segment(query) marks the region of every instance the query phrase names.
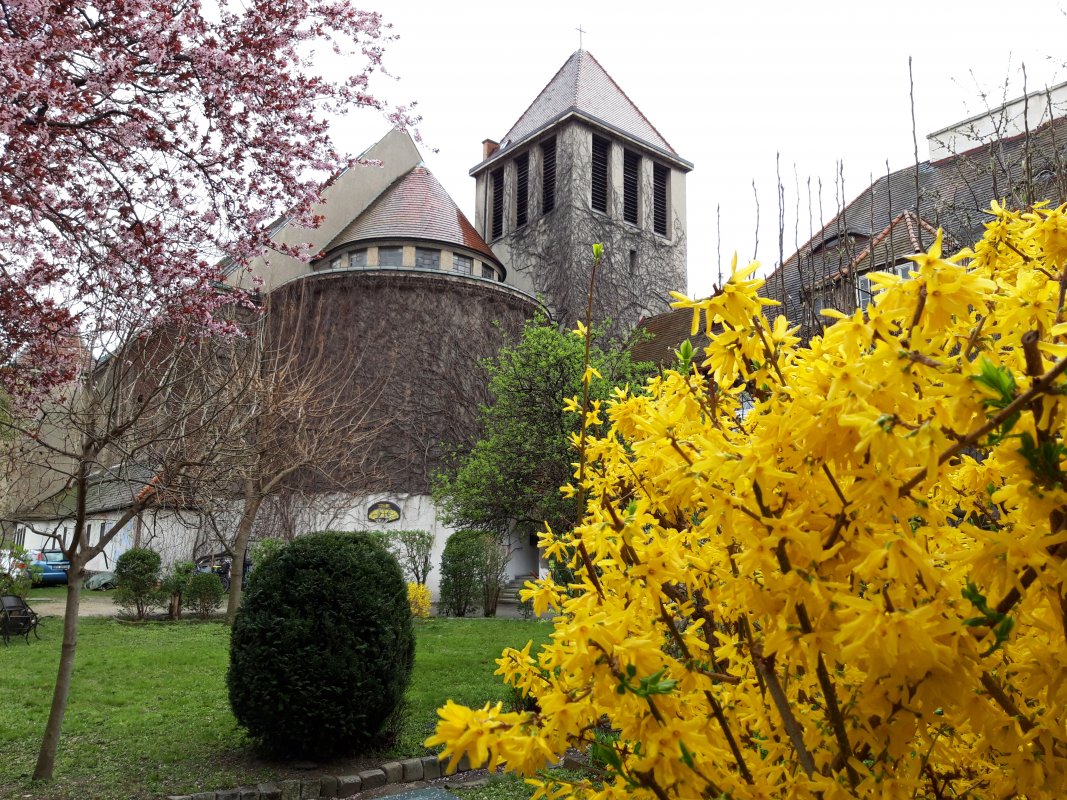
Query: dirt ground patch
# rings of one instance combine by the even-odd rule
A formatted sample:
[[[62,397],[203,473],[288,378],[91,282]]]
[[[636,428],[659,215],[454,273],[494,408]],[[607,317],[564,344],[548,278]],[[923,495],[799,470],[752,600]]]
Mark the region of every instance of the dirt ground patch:
[[[98,593],[83,593],[80,600],[79,617],[91,617],[114,616],[118,609],[114,603],[110,592],[100,592]],[[30,603],[39,616],[65,617],[65,596],[61,595],[31,598]]]

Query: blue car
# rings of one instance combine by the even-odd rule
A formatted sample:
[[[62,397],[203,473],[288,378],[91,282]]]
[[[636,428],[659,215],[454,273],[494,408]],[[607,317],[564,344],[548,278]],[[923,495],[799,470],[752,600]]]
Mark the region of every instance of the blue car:
[[[55,549],[47,550],[32,550],[27,553],[25,565],[31,569],[34,585],[50,585],[67,584],[68,578],[69,562],[61,550]]]

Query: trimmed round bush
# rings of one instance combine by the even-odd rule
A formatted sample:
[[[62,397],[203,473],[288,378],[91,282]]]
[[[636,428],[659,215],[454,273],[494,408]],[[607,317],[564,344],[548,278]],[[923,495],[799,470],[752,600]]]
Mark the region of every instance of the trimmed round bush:
[[[321,759],[365,750],[401,702],[410,677],[414,656],[414,637],[405,581],[395,558],[382,545],[363,533],[325,532],[299,537],[255,568],[233,626],[227,681],[231,707],[238,721],[271,756]]]

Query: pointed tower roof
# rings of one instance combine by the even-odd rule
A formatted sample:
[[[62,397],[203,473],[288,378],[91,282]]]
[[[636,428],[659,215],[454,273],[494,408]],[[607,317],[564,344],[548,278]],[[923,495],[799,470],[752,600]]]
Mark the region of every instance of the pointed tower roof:
[[[399,178],[387,188],[364,210],[350,222],[322,249],[325,253],[343,245],[365,240],[395,239],[423,239],[459,246],[478,252],[498,263],[498,259],[432,173],[421,163]]]
[[[652,150],[657,151],[684,168],[691,169],[693,164],[681,158],[588,50],[578,50],[572,54],[509,131],[501,142],[499,150],[473,169],[472,173],[479,171],[485,164],[520,142],[532,137],[571,114],[577,115],[603,127],[617,132]]]

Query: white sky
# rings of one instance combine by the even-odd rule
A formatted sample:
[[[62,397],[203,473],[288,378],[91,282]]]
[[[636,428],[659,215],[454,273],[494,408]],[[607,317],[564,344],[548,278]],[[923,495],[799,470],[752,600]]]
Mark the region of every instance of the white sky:
[[[887,3],[772,0],[720,3],[576,0],[538,4],[475,0],[447,3],[424,0],[383,0],[378,8],[400,38],[386,47],[385,63],[397,81],[378,80],[377,91],[393,103],[418,101],[425,162],[473,223],[474,183],[467,171],[481,160],[481,140],[501,138],[579,44],[578,25],[586,30],[583,43],[680,155],[696,165],[687,182],[689,290],[694,296],[708,293],[718,274],[717,207],[721,205],[722,267],[727,270],[733,250],[750,260],[756,243],[755,180],[760,203],[759,258],[767,266],[778,261],[778,211],[775,158],[780,151],[786,198],[785,256],[808,238],[807,178],[823,179],[825,221],[836,213],[836,163],[843,162],[846,202],[864,188],[871,178],[914,162],[907,58],[912,55],[920,161],[928,157],[925,135],[985,109],[984,91],[990,107],[1022,94],[1022,63],[1030,92],[1067,79],[1067,23],[1062,0],[1039,0],[1013,7],[989,0],[893,0]],[[336,126],[342,149],[358,154],[388,129],[367,115],[356,115]],[[800,233],[794,235],[797,200],[793,165],[801,183]]]

